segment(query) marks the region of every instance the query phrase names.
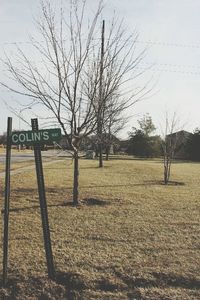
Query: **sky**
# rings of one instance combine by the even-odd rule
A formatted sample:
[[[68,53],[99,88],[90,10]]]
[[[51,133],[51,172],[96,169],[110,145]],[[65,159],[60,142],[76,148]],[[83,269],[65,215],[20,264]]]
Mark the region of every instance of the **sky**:
[[[127,125],[120,134],[121,139],[126,137],[132,126],[137,126],[137,119],[141,119],[144,114],[149,113],[157,129],[164,128],[165,116],[166,111],[172,115],[175,111],[180,121],[180,127],[185,130],[193,132],[195,128],[200,127],[200,21],[199,17],[200,7],[200,1],[192,0],[105,0],[104,17],[107,24],[113,15],[113,10],[120,20],[122,18],[128,32],[133,32],[135,29],[139,35],[137,44],[139,49],[147,48],[147,53],[140,66],[141,70],[148,68],[145,76],[146,80],[151,78],[154,88],[148,98],[136,104],[126,114],[131,116]],[[0,56],[3,60],[5,53],[15,57],[16,51],[16,45],[29,50],[29,36],[37,34],[34,20],[39,14],[39,0],[0,0]],[[0,134],[6,130],[7,116],[13,116],[13,127],[18,130],[20,126],[26,129],[26,124],[20,123],[18,118],[9,111],[4,103],[5,102],[16,107],[16,100],[22,103],[28,99],[19,100],[15,94],[8,93],[5,89],[0,86]],[[23,110],[20,106],[16,108],[28,121],[32,116],[31,110]],[[0,81],[6,82],[6,77],[5,68],[0,60]],[[88,0],[90,8],[88,15],[92,13],[94,4],[98,2],[97,0]],[[62,0],[63,4],[67,0]],[[52,0],[55,4],[56,0]]]

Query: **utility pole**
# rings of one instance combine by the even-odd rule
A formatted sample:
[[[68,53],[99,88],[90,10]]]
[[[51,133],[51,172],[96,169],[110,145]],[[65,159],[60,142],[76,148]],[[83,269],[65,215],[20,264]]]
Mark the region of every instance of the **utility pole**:
[[[102,28],[101,41],[101,48],[100,67],[100,71],[99,90],[99,103],[98,112],[97,133],[98,139],[99,157],[99,167],[103,167],[103,163],[102,142],[103,121],[104,113],[104,108],[103,89],[103,77],[104,59],[104,44],[105,26],[105,20],[103,20]]]

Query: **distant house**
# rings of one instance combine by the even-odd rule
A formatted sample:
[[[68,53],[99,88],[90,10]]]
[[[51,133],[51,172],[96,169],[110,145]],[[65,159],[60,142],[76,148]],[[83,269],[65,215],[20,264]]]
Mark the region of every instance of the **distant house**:
[[[128,153],[129,141],[130,140],[120,140],[120,143],[119,152],[124,153]]]
[[[62,135],[62,137],[58,144],[61,148],[62,146],[62,149],[68,149],[69,150],[70,149],[68,141],[66,136]]]
[[[0,148],[4,148],[6,143],[6,135],[4,134],[5,135],[0,135]]]
[[[188,154],[186,150],[186,145],[188,141],[192,136],[193,134],[187,131],[182,130],[177,132],[176,132],[172,134],[167,135],[167,137],[171,139],[172,143],[175,145],[174,148],[175,149],[174,154],[174,158],[181,159],[188,159]]]

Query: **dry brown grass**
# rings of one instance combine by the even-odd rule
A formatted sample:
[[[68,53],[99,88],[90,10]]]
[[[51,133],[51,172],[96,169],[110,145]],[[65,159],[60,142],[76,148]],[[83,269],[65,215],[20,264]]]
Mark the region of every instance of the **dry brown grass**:
[[[96,161],[81,160],[80,189],[81,207],[75,208],[69,205],[72,197],[72,165],[70,159],[44,167],[53,250],[57,274],[57,282],[52,282],[47,279],[42,234],[35,175],[35,170],[26,171],[23,176],[18,174],[12,177],[10,225],[9,271],[9,288],[0,292],[2,297],[6,295],[6,299],[135,299],[200,299],[200,274],[199,270],[200,238],[199,208],[200,188],[199,182],[200,164],[184,163],[176,163],[173,167],[173,180],[184,184],[172,184],[168,186],[161,185],[162,173],[162,167],[159,161],[121,160],[112,160],[105,163],[105,168],[99,169]]]

